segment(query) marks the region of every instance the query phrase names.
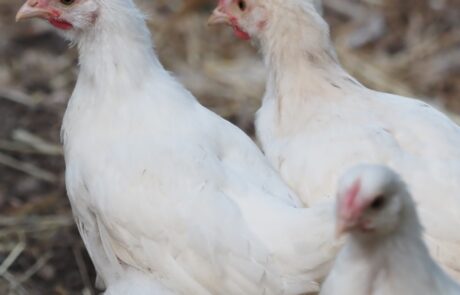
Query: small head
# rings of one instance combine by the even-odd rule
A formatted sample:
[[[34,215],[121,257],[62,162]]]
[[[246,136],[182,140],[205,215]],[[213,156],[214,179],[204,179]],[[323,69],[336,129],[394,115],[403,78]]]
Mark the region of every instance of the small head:
[[[85,29],[93,25],[97,17],[99,5],[97,0],[27,0],[25,4],[20,9],[17,14],[16,19],[18,21],[31,18],[39,18],[47,20],[52,25],[58,29],[69,33],[86,30]]]
[[[340,181],[338,190],[336,210],[337,217],[337,234],[350,233],[373,237],[385,235],[393,232],[401,225],[404,209],[408,206],[411,199],[405,185],[397,174],[392,170],[384,166],[370,165],[360,165],[348,171]]]
[[[219,0],[219,3],[208,21],[211,25],[224,23],[232,27],[237,37],[244,40],[248,40],[252,38],[259,38],[270,23],[278,16],[293,19],[293,15],[287,14],[288,11],[303,13],[305,9],[318,12],[320,11],[321,0]]]

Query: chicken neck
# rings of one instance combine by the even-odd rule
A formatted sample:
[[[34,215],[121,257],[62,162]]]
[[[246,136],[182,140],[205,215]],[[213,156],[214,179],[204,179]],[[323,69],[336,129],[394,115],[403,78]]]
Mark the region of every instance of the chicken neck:
[[[271,19],[260,39],[261,47],[265,63],[268,69],[268,80],[264,104],[274,99],[276,101],[278,121],[283,122],[282,118],[291,117],[293,110],[311,111],[315,104],[322,101],[337,99],[344,96],[342,95],[351,88],[363,87],[340,66],[330,39],[328,25],[313,7],[304,7],[303,11],[296,10],[288,7],[284,9],[281,5],[271,14]]]
[[[164,70],[154,52],[150,34],[142,15],[130,1],[120,2],[116,9],[101,9],[93,28],[85,32],[82,32],[77,41],[79,54],[80,70],[76,89],[83,85],[90,88],[94,91],[103,91],[98,95],[90,95],[97,99],[104,99],[104,93],[110,89],[111,93],[127,93],[127,88],[131,89],[140,87],[142,83],[152,78],[152,75],[163,73]]]
[[[136,9],[131,1],[112,0],[110,9],[101,9],[93,27],[86,31],[80,32],[74,41],[78,47],[80,69],[76,85],[66,111],[64,118],[62,130],[62,139],[67,150],[73,144],[69,143],[80,134],[84,135],[98,124],[106,124],[111,127],[114,122],[122,121],[122,117],[125,123],[136,119],[135,113],[130,113],[130,105],[142,105],[142,101],[163,98],[155,93],[155,82],[163,80],[169,81],[170,77],[160,63],[154,52],[150,34],[142,14]]]

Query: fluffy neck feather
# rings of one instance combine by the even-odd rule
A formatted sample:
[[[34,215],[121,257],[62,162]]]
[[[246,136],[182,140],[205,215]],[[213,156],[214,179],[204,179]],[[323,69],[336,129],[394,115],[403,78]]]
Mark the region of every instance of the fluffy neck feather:
[[[86,128],[84,125],[102,117],[102,113],[110,116],[104,120],[112,120],[117,117],[114,110],[124,102],[143,99],[158,99],[162,97],[152,92],[156,81],[174,81],[159,62],[154,52],[150,34],[143,16],[136,8],[131,0],[101,0],[96,23],[86,31],[80,33],[76,40],[78,46],[80,67],[77,83],[65,113],[61,135],[66,150],[71,147],[70,141],[73,135]],[[126,116],[130,118],[136,116]]]
[[[398,271],[398,268],[402,265],[412,266],[416,265],[421,271],[428,271],[433,263],[431,259],[427,248],[422,239],[422,228],[413,202],[408,197],[405,207],[401,213],[401,219],[396,229],[391,233],[384,235],[363,235],[355,233],[350,236],[347,246],[354,249],[352,252],[358,255],[351,259],[362,259],[366,261],[374,261],[374,266],[379,268],[384,267],[389,271]],[[420,257],[426,257],[426,260],[421,261]],[[371,271],[379,271],[377,269]]]
[[[424,283],[433,290],[439,289],[432,294],[458,294],[459,290],[459,286],[441,270],[431,257],[422,237],[422,228],[413,201],[409,200],[411,204],[404,211],[402,217],[402,221],[396,231],[391,235],[384,237],[371,237],[365,240],[352,235],[344,249],[348,255],[346,263],[350,265],[363,265],[362,262],[372,267],[364,272],[369,276],[370,287],[376,290],[382,287],[374,284],[381,281],[377,279],[383,276],[392,281],[392,285],[398,288],[403,288],[409,286],[413,290],[414,284]],[[407,276],[408,272],[412,275]]]
[[[342,96],[345,88],[350,87],[360,87],[358,82],[345,72],[339,64],[329,37],[329,27],[315,9],[312,3],[307,2],[300,4],[298,3],[292,8],[285,0],[282,4],[276,4],[274,9],[270,10],[270,22],[260,38],[262,50],[269,74],[266,92],[266,100],[274,99],[278,100],[279,116],[293,108],[298,109],[304,105],[304,101],[312,102],[312,98],[319,97],[325,98]],[[291,117],[288,113],[283,117]],[[301,12],[298,7],[302,7]]]
[[[77,85],[77,89],[82,85],[91,86],[95,90],[107,91],[108,88],[113,91],[140,86],[143,81],[152,77],[152,74],[165,72],[154,53],[150,34],[143,16],[137,9],[131,1],[107,0],[102,2],[97,20],[93,27],[81,34],[78,41],[79,57],[81,67]],[[102,100],[103,95],[97,94],[92,96]]]

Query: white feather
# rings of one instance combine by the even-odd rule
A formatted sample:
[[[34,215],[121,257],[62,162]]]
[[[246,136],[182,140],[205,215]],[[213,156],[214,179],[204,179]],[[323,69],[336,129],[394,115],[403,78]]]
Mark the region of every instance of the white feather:
[[[404,184],[394,172],[384,167],[376,166],[360,166],[346,173],[339,190],[343,190],[347,183],[359,181],[362,188],[368,192],[362,192],[366,194],[374,192],[391,192],[385,196],[387,209],[383,208],[369,212],[371,218],[398,218],[395,222],[391,221],[391,226],[387,228],[385,234],[378,233],[382,226],[387,226],[387,222],[377,225],[374,232],[351,232],[345,245],[338,257],[331,272],[322,287],[321,295],[392,295],[396,294],[415,295],[429,295],[433,294],[454,295],[460,294],[460,287],[440,269],[430,256],[427,248],[423,241],[421,227],[413,201]],[[396,217],[389,215],[386,210],[398,210]],[[339,196],[343,194],[339,191]]]
[[[116,282],[108,288],[104,294],[107,295],[172,295],[176,294],[159,284],[149,276],[139,271],[132,269],[127,269],[125,272],[124,277]]]
[[[436,260],[460,279],[460,191],[460,128],[444,115],[421,101],[371,90],[362,86],[338,64],[329,36],[328,26],[314,9],[311,0],[271,0],[261,4],[269,10],[266,29],[261,31],[259,37],[265,61],[269,70],[269,78],[263,104],[256,122],[258,135],[267,157],[305,204],[310,206],[333,196],[336,190],[336,179],[348,168],[359,163],[386,164],[400,173],[412,188],[420,209],[421,220],[426,230],[426,238]]]
[[[333,205],[326,204],[304,209],[299,207],[300,201],[281,180],[252,141],[242,131],[203,107],[162,67],[153,51],[148,31],[143,18],[130,0],[100,0],[96,24],[77,34],[81,68],[76,86],[65,115],[63,133],[67,171],[66,176],[67,189],[80,232],[101,279],[110,294],[143,294],[148,292],[166,294],[299,294],[318,290],[318,283],[324,276],[340,244],[333,241]],[[137,282],[131,291],[127,291],[131,282]],[[131,269],[136,269],[141,275],[138,279]]]

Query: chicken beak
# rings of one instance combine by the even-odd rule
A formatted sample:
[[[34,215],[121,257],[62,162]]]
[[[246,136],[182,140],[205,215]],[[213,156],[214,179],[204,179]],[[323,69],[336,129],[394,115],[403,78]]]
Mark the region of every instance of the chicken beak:
[[[213,12],[211,16],[208,20],[208,25],[226,24],[230,24],[230,19],[228,15],[224,12],[222,11],[221,7],[217,7]]]
[[[23,20],[32,18],[37,17],[46,18],[50,16],[50,12],[47,10],[43,8],[37,7],[39,1],[35,0],[29,0],[21,7],[16,16],[16,20],[17,22]]]
[[[342,238],[343,235],[348,232],[350,228],[349,227],[347,223],[344,221],[342,220],[338,222],[336,226],[336,239],[338,239]]]
[[[339,239],[343,237],[346,234],[355,229],[359,226],[360,222],[360,215],[353,215],[345,214],[347,215],[342,215],[337,217],[336,226],[336,238]]]

